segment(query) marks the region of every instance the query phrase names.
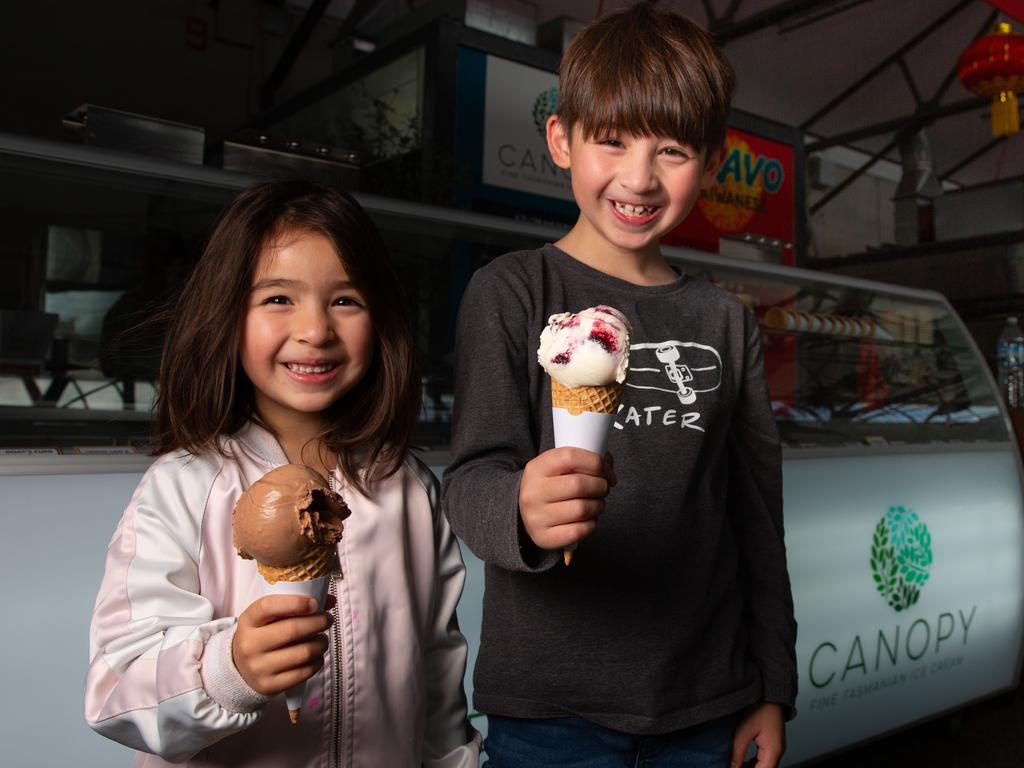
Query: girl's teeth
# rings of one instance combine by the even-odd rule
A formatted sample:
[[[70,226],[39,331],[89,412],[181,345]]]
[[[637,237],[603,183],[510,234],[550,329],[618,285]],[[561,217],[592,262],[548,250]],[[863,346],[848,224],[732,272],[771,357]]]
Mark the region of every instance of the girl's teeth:
[[[287,367],[292,371],[304,374],[314,374],[327,372],[333,369],[333,364],[316,366],[310,366],[295,364],[287,364]]]
[[[635,216],[644,216],[654,211],[653,207],[634,205],[616,202],[615,205],[618,210],[626,215]]]

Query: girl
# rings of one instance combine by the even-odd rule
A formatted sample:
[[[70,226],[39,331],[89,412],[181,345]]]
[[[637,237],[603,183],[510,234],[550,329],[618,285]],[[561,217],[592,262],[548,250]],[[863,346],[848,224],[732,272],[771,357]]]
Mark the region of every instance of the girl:
[[[377,230],[355,201],[342,193],[299,181],[261,184],[240,194],[221,216],[172,318],[161,367],[156,417],[158,459],[143,477],[111,541],[91,628],[91,662],[86,684],[85,715],[92,728],[138,750],[137,767],[184,761],[196,766],[477,766],[479,738],[468,725],[462,683],[467,650],[454,613],[465,574],[458,546],[437,506],[436,483],[429,471],[406,453],[419,402],[411,332],[402,314],[399,289]],[[332,577],[333,609],[322,613],[306,597],[262,596],[255,563],[237,556],[232,545],[231,511],[241,492],[270,469],[286,463],[305,463],[327,476],[352,509],[338,549],[341,570]],[[308,679],[300,722],[291,726],[280,691]]]

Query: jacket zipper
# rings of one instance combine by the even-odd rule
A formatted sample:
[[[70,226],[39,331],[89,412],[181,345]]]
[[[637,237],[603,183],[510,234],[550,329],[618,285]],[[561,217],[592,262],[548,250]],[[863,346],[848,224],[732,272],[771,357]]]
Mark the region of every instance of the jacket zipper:
[[[332,740],[331,744],[332,764],[333,768],[340,768],[342,762],[340,745],[342,724],[344,684],[341,629],[340,628],[341,614],[336,577],[332,575],[329,587],[329,594],[335,596],[334,617],[331,634],[331,655],[334,689],[332,712]]]
[[[334,616],[331,633],[331,655],[334,689],[334,695],[332,699],[332,734],[331,751],[333,768],[338,768],[342,765],[341,744],[341,736],[343,724],[344,670],[344,663],[341,627],[342,612],[336,574],[332,574],[329,586],[329,594],[335,597]],[[328,477],[330,489],[336,491],[334,472],[329,472]]]

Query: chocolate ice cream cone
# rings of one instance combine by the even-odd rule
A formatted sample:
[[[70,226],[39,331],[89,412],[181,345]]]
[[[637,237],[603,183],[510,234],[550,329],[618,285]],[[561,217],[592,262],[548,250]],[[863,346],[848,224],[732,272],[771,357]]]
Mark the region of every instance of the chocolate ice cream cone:
[[[332,546],[327,548],[318,548],[317,552],[304,562],[290,568],[279,568],[258,564],[258,570],[262,578],[264,594],[279,594],[300,595],[316,599],[319,610],[323,610],[330,584],[331,575],[337,562],[336,548]],[[290,720],[293,724],[298,722],[299,714],[304,702],[306,685],[305,681],[285,690],[285,698]]]
[[[317,548],[309,558],[297,564],[286,567],[277,567],[259,563],[257,567],[260,574],[267,583],[272,585],[280,581],[287,582],[299,582],[311,580],[328,574],[333,570],[336,560],[336,550],[334,546]]]
[[[329,480],[307,466],[288,463],[273,469],[251,485],[238,500],[232,513],[233,541],[241,558],[256,560],[264,594],[291,594],[315,598],[319,610],[323,610],[332,573],[337,563],[337,543],[342,539],[343,521],[351,513],[343,498],[331,488]],[[291,722],[297,723],[306,688],[304,682],[286,690],[285,696]]]

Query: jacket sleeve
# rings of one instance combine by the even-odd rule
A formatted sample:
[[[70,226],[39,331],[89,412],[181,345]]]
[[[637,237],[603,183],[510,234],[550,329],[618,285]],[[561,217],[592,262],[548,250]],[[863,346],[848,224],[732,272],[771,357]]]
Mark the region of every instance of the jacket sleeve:
[[[455,401],[450,464],[445,471],[442,490],[443,508],[455,532],[483,562],[512,571],[543,571],[561,562],[561,553],[540,551],[529,538],[521,522],[518,503],[519,486],[524,465],[538,454],[539,438],[536,426],[531,421],[531,403],[539,398],[537,377],[530,377],[529,361],[535,360],[535,343],[541,328],[531,329],[527,291],[486,267],[475,272],[461,302],[456,339]]]
[[[730,461],[729,508],[735,526],[740,558],[740,568],[751,657],[762,672],[763,701],[782,704],[790,717],[794,716],[797,681],[795,652],[796,626],[784,541],[781,445],[771,406],[757,321],[749,312],[745,312],[745,342],[742,380],[730,430],[729,457]]]
[[[266,699],[245,686],[230,661],[230,639],[236,617],[216,617],[212,603],[200,593],[199,577],[200,535],[206,501],[220,463],[174,455],[159,458],[142,479],[120,521],[108,549],[105,567],[90,628],[90,664],[85,685],[85,714],[88,724],[101,734],[132,747],[174,761],[187,759],[203,748],[252,724],[259,716],[256,710]],[[233,698],[239,711],[230,711],[211,696],[203,682],[211,671],[202,669],[206,655],[223,657],[226,647],[229,670],[222,667],[213,675],[221,685],[244,693]],[[219,646],[220,654],[206,649]]]
[[[456,610],[465,582],[465,568],[457,541],[440,510],[438,488],[436,480],[431,473],[427,487],[433,512],[434,535],[436,548],[436,571],[430,637],[425,653],[425,664],[427,691],[427,707],[423,754],[425,768],[475,768],[479,765],[481,737],[468,723],[466,698],[463,683],[468,656],[467,643],[459,628]]]

